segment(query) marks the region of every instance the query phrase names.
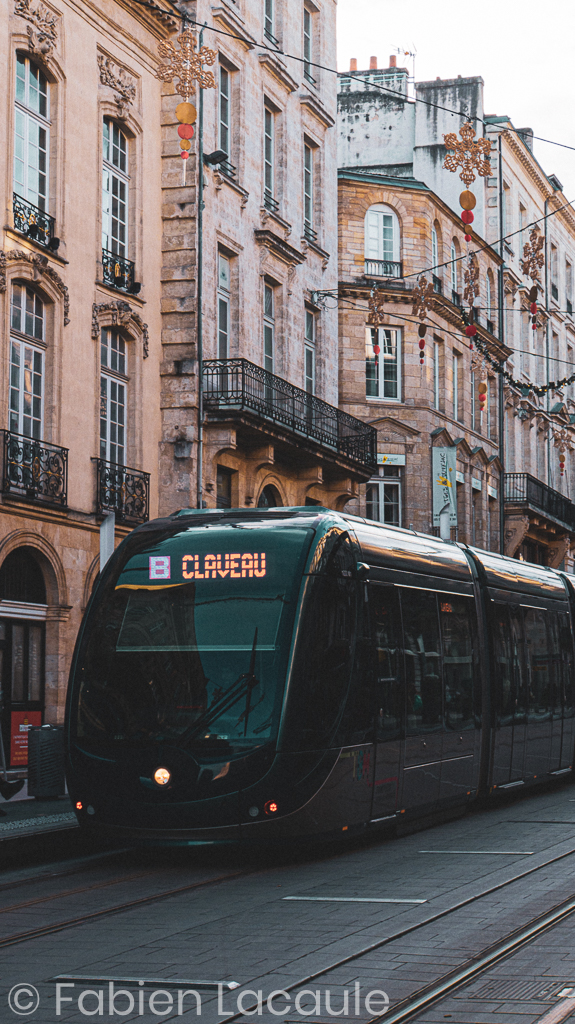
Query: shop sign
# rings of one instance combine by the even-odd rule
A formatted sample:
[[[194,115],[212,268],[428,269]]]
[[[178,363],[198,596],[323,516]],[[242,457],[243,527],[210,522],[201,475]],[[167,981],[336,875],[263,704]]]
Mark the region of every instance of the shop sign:
[[[449,506],[450,519],[449,519],[450,526],[457,526],[456,477],[456,457],[457,451],[456,446],[450,447],[432,447],[433,502],[433,526],[440,526],[440,514],[447,504]]]
[[[28,763],[28,728],[42,725],[42,713],[39,711],[17,711],[11,713],[11,721],[10,734],[11,738],[10,749],[10,763],[12,767],[26,766]]]
[[[377,464],[381,465],[406,466],[406,458],[405,454],[393,454],[377,453]]]

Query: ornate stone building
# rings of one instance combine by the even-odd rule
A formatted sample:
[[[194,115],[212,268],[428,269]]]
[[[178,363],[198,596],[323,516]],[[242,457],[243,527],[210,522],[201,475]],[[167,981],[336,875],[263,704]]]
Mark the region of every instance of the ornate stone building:
[[[322,292],[337,289],[336,79],[317,65],[335,66],[335,0],[250,2],[223,0],[215,7],[202,0],[184,5],[193,21],[207,22],[202,44],[218,51],[213,69],[217,87],[203,89],[203,124],[196,123],[206,159],[200,166],[198,146],[192,149],[184,181],[174,112],[177,99],[168,84],[163,97],[162,423],[161,508],[167,511],[184,504],[194,507],[324,504],[339,509],[358,492],[359,483],[370,475],[374,431],[337,409],[338,393],[337,311],[321,301]],[[200,342],[203,347],[203,416],[198,412]],[[201,229],[197,217],[200,174],[204,204]]]
[[[375,519],[424,532],[439,532],[433,521],[433,448],[450,449],[456,454],[452,484],[455,490],[451,537],[497,551],[499,539],[498,383],[462,331],[463,263],[450,267],[451,247],[460,245],[461,229],[454,214],[426,185],[414,179],[400,179],[370,171],[339,170],[340,321],[341,407],[370,423],[377,431],[378,469],[348,509]],[[427,325],[423,366],[420,362],[419,318],[412,308],[420,273],[433,266],[426,279],[433,287],[431,308],[423,322]],[[501,262],[490,246],[484,246],[478,261],[481,304]],[[477,334],[497,361],[509,354],[497,341],[494,324],[480,318]],[[383,315],[381,328],[370,327],[369,301],[374,289]],[[480,413],[478,390],[482,381],[488,385],[486,412]]]
[[[2,667],[1,726],[6,761],[15,772],[26,770],[26,725],[62,721],[68,669],[77,630],[99,568],[99,532],[104,516],[115,513],[117,542],[137,523],[158,512],[157,457],[161,417],[157,399],[160,358],[160,296],[161,170],[159,161],[161,88],[153,74],[158,42],[177,26],[152,4],[145,8],[115,2],[11,0],[1,5],[1,65],[4,70],[4,103],[0,127],[0,176],[4,214],[0,252],[0,307],[2,350],[0,401],[1,488],[0,507],[0,663]]]
[[[527,128],[516,129],[510,118],[484,115],[482,78],[477,77],[415,83],[416,103],[408,94],[406,69],[396,67],[395,57],[382,70],[374,57],[370,69],[339,75],[339,167],[345,170],[380,175],[404,191],[413,180],[424,183],[451,211],[460,214],[458,198],[462,185],[458,175],[445,171],[443,135],[459,131],[465,118],[471,118],[478,134],[491,139],[491,176],[476,179],[472,187],[477,199],[473,233],[490,243],[499,258],[483,281],[479,318],[507,357],[506,367],[518,384],[504,386],[504,431],[498,443],[505,474],[503,494],[505,511],[504,548],[506,554],[550,565],[573,567],[571,546],[575,540],[575,505],[573,501],[575,393],[571,384],[540,395],[530,386],[559,381],[574,372],[573,267],[575,256],[575,219],[555,175],[545,173],[533,152],[533,132]],[[537,331],[531,331],[528,294],[533,281],[523,273],[520,263],[531,223],[538,220],[544,239],[545,266],[540,279]],[[453,273],[451,292],[457,294],[458,230],[453,233],[453,247],[443,245],[444,279]],[[419,262],[418,269],[442,264],[428,246],[427,261]],[[565,473],[561,476],[559,453],[565,451]],[[464,376],[464,386],[469,402],[470,377]]]

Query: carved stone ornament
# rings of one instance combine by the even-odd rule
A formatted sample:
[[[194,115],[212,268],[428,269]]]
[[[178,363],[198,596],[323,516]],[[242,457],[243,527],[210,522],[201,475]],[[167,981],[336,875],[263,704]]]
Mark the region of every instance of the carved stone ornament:
[[[52,54],[58,40],[59,17],[38,0],[15,0],[14,7],[14,14],[23,17],[30,23],[27,27],[27,32],[30,50],[41,58],[48,59]]]
[[[63,298],[64,314],[64,325],[69,324],[69,291],[60,276],[48,263],[48,258],[42,254],[16,250],[0,251],[0,294],[6,291],[6,267],[8,262],[23,262],[33,266],[36,278],[43,276],[51,280]]]
[[[149,358],[149,336],[148,325],[143,322],[139,314],[132,309],[128,302],[121,300],[114,300],[106,303],[92,304],[92,319],[91,334],[93,339],[99,339],[101,326],[119,326],[133,331],[135,327],[142,337],[143,351],[143,359]]]
[[[513,557],[529,530],[529,518],[526,516],[511,516],[505,518],[504,539],[504,552],[506,556]]]
[[[101,84],[110,87],[115,93],[119,116],[125,118],[129,107],[134,101],[136,94],[136,86],[134,81],[125,70],[114,63],[111,58],[100,54],[97,58]]]
[[[565,535],[557,539],[556,543],[551,545],[548,550],[548,566],[555,569],[559,568],[569,551],[570,543],[570,539],[568,534]]]

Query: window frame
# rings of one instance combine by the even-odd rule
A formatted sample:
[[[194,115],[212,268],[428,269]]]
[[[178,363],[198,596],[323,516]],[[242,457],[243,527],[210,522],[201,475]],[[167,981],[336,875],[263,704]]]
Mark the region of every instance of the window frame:
[[[263,339],[264,369],[273,374],[275,371],[275,340],[276,304],[275,287],[269,282],[264,280],[263,326]],[[267,300],[269,295],[271,298],[269,310]]]
[[[304,356],[304,390],[311,395],[316,395],[316,316],[311,310],[305,308]],[[311,362],[311,374],[308,373],[308,358]]]
[[[303,41],[302,49],[303,61],[303,76],[306,82],[315,86],[316,80],[312,74],[311,69],[313,62],[314,26],[313,22],[314,14],[304,3],[302,25]]]
[[[384,466],[378,476],[369,480],[366,485],[366,518],[389,526],[402,527],[402,476],[400,467],[392,466],[388,467]],[[369,514],[368,505],[375,503],[367,498],[370,489],[377,490],[377,505],[378,513],[377,517]],[[396,515],[387,519],[385,514],[388,507],[396,510]],[[386,496],[391,492],[396,492],[397,499],[391,503]]]
[[[123,259],[129,259],[130,231],[129,219],[130,213],[129,193],[130,189],[129,161],[130,153],[130,141],[127,135],[112,117],[105,115],[103,119],[102,138],[102,249]],[[123,198],[118,199],[124,208],[124,219],[114,218],[113,209],[114,199],[123,194]],[[125,159],[125,167],[118,166],[108,155],[111,147],[113,156],[114,148],[118,148]],[[114,223],[124,228],[124,239],[113,237]],[[113,138],[113,129],[117,130],[119,136],[125,143],[124,148],[116,147]],[[114,182],[118,187],[118,193],[114,195]],[[106,127],[108,131],[108,143],[106,143]],[[106,182],[106,175],[108,175],[108,186]],[[109,203],[105,201],[109,196]]]
[[[370,206],[366,212],[364,220],[364,257],[365,261],[401,263],[401,242],[398,216],[394,209],[386,204],[378,203]],[[377,230],[377,255],[372,255],[372,242],[370,218],[374,216],[382,219]],[[391,248],[385,244],[386,240],[385,236],[386,226],[383,220],[386,216],[390,218],[392,231]]]
[[[304,140],[304,231],[308,229],[313,232],[314,228],[314,149],[309,142]]]
[[[275,197],[275,113],[269,104],[264,102],[264,194],[273,200]]]
[[[100,334],[100,399],[99,422],[99,446],[100,458],[106,462],[125,467],[127,463],[127,449],[128,445],[127,428],[129,370],[129,349],[126,340],[120,331],[113,327],[102,327]],[[104,363],[103,355],[105,349],[107,354],[117,352],[121,357],[116,368],[112,364],[113,358]],[[123,422],[117,417],[113,420],[110,414],[113,403],[119,409],[123,409]],[[113,426],[118,430],[116,440],[112,440]],[[121,450],[123,459],[111,457],[114,452],[117,456]],[[103,437],[102,426],[106,423],[106,433]],[[117,348],[113,346],[112,341],[117,342]],[[117,438],[121,431],[122,441]],[[116,388],[117,393],[116,397],[112,394]],[[120,401],[120,389],[122,389],[122,397]],[[106,404],[104,409],[103,403],[104,399]]]
[[[15,114],[13,139],[14,149],[12,169],[12,178],[13,192],[43,212],[48,212],[50,196],[50,82],[40,67],[25,54],[17,53],[16,58],[14,109]],[[39,95],[45,97],[45,113],[40,109],[36,110],[30,103],[30,81],[32,68],[38,72],[38,81],[43,80],[46,87],[44,92],[38,90]],[[37,132],[36,146],[38,153],[43,152],[44,168],[42,172],[40,158],[37,169],[37,188],[31,190],[30,179],[30,149],[34,144],[30,134],[33,125]],[[24,66],[24,98],[19,97],[19,81],[18,68]],[[17,178],[17,161],[22,164],[22,182]],[[18,138],[22,139],[22,156],[18,155]],[[43,150],[40,146],[41,132],[45,133]],[[44,177],[43,192],[40,191],[40,176]],[[22,134],[18,133],[19,120],[23,129]]]
[[[228,162],[230,158],[231,142],[231,128],[230,124],[231,102],[231,73],[220,60],[219,70],[218,111],[218,132],[219,148],[225,152]],[[224,80],[226,83],[226,89],[224,89]],[[226,108],[224,115],[224,104]]]
[[[231,321],[230,317],[231,307],[231,262],[229,257],[224,253],[218,250],[217,257],[218,282],[217,291],[217,359],[228,359],[230,352],[230,335]],[[224,260],[227,265],[227,282],[222,279],[222,267]],[[222,311],[224,307],[226,311],[226,321],[225,328],[222,328]],[[225,336],[225,342],[222,346],[223,336]]]
[[[400,328],[389,328],[385,327],[373,328],[366,325],[366,401],[389,402],[399,404],[402,400],[402,334]],[[395,380],[391,379],[386,382],[385,371],[385,365],[389,366],[392,360],[384,357],[384,346],[381,342],[386,341],[386,345],[393,343],[393,339],[384,339],[385,332],[395,336],[395,357],[393,361],[396,369]],[[375,352],[373,359],[367,360],[368,346],[373,350],[374,342],[379,345],[380,351],[377,361],[376,376],[368,376],[368,362],[375,364]],[[370,380],[375,381],[377,386],[378,394],[368,394],[368,387]],[[385,395],[386,383],[395,385],[395,395]],[[377,342],[374,341],[374,336],[377,331]]]

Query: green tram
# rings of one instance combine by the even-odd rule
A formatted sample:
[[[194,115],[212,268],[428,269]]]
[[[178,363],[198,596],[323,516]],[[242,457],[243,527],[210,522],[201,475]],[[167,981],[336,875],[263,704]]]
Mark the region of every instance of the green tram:
[[[346,834],[464,804],[492,791],[539,782],[571,771],[575,736],[573,620],[575,576],[321,508],[184,510],[137,528],[122,542],[99,579],[81,627],[72,664],[67,706],[67,778],[80,824],[131,838],[188,843],[285,841],[289,837]]]

